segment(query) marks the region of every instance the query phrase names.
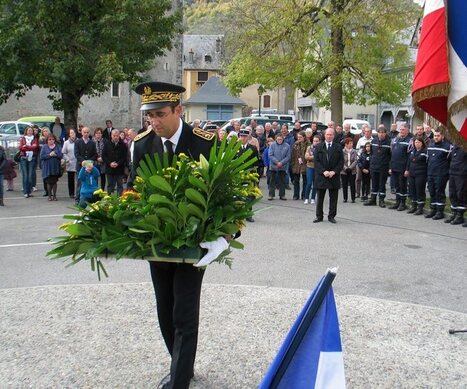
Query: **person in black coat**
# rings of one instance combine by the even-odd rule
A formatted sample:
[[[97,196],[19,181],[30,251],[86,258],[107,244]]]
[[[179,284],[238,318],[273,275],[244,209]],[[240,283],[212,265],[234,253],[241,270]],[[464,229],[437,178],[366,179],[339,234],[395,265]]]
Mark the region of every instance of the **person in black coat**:
[[[126,145],[121,139],[119,130],[115,129],[112,132],[110,141],[104,143],[102,158],[105,165],[105,169],[107,185],[107,192],[110,196],[117,188],[117,193],[120,197],[123,191],[123,180],[124,170],[127,160],[127,154],[128,150]]]
[[[328,220],[332,223],[336,223],[335,218],[337,211],[338,191],[340,187],[340,173],[343,167],[344,163],[342,146],[334,141],[335,133],[334,129],[328,128],[325,132],[325,141],[317,146],[314,153],[315,173],[315,184],[317,196],[316,213],[316,217],[313,222],[315,223],[323,221],[323,206],[326,190],[329,190],[329,205]]]
[[[248,143],[249,141],[250,135],[250,131],[247,129],[241,129],[239,132],[239,141],[241,142],[242,146],[237,153],[238,157],[245,153],[247,150],[251,150],[252,154],[250,155],[250,159],[252,158],[256,158],[258,159],[258,148]],[[253,217],[248,217],[246,220],[250,222],[254,222],[254,221]],[[252,166],[256,167],[258,165],[258,161]]]
[[[198,336],[200,297],[204,268],[196,268],[192,264],[180,263],[158,262],[150,261],[151,276],[156,296],[159,325],[167,348],[171,356],[171,363],[170,372],[159,384],[159,388],[168,388],[187,389],[194,374],[194,365]],[[138,85],[135,91],[142,96],[142,105],[141,110],[147,112],[151,124],[147,130],[136,136],[134,140],[133,167],[128,185],[131,187],[141,160],[148,154],[152,159],[156,153],[162,159],[163,153],[167,152],[170,158],[175,154],[183,153],[195,160],[199,160],[201,154],[209,159],[210,150],[214,145],[216,134],[192,127],[182,121],[181,112],[180,98],[185,88],[172,84],[157,82],[149,82]]]

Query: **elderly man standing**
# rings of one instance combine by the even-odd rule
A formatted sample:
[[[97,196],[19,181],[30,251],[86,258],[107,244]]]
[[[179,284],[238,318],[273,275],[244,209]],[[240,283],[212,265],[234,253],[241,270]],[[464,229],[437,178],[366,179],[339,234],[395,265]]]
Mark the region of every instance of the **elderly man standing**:
[[[315,171],[315,183],[317,196],[316,217],[313,222],[316,223],[323,221],[323,206],[326,190],[329,190],[329,205],[328,220],[332,223],[336,223],[335,217],[337,212],[338,191],[340,187],[340,173],[344,164],[342,146],[334,141],[335,133],[334,129],[328,128],[325,132],[325,141],[317,146],[314,153]]]
[[[123,191],[123,180],[124,170],[127,160],[127,147],[120,137],[120,131],[117,129],[113,129],[111,133],[111,138],[109,142],[105,142],[102,157],[105,164],[105,169],[107,185],[107,192],[110,196],[115,190],[115,186],[119,197]]]

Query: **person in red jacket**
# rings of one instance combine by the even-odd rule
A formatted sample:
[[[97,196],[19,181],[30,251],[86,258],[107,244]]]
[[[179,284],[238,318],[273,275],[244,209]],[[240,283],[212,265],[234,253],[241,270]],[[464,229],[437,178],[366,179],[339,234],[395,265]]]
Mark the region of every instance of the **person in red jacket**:
[[[34,135],[33,127],[27,127],[25,131],[25,135],[20,139],[19,148],[21,155],[20,165],[22,174],[23,186],[23,193],[25,198],[31,197],[32,195],[34,180],[34,175],[36,167],[37,157],[39,149],[39,144],[37,139]]]

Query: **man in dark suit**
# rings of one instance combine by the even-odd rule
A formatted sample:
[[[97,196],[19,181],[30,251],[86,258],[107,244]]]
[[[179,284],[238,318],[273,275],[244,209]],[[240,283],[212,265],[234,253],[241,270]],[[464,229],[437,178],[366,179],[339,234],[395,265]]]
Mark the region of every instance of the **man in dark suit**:
[[[112,121],[109,119],[107,119],[106,122],[106,127],[103,131],[103,138],[108,141],[112,140],[111,139],[111,134],[113,129],[114,129]]]
[[[334,141],[335,134],[334,129],[328,128],[325,132],[325,141],[317,146],[314,154],[315,172],[315,185],[317,194],[316,217],[313,222],[316,223],[323,221],[323,206],[326,190],[329,190],[329,205],[328,220],[332,223],[336,223],[335,217],[337,212],[338,191],[340,187],[340,173],[344,164],[342,146]]]
[[[240,156],[248,150],[249,150],[253,151],[249,158],[257,158],[258,160],[258,149],[254,146],[250,144],[249,145],[250,136],[251,136],[250,132],[247,127],[246,129],[240,129],[238,136],[239,141],[242,145],[240,149],[239,150],[237,155]],[[250,222],[254,222],[254,221],[253,217],[249,217],[245,219]],[[257,166],[256,162],[253,166]]]
[[[181,389],[188,388],[193,374],[198,335],[200,296],[202,281],[204,274],[204,268],[197,268],[190,264],[150,261],[151,275],[156,297],[158,318],[161,332],[168,350],[172,358],[170,372],[161,382],[158,387],[166,389],[171,388]],[[164,152],[169,153],[169,159],[175,154],[183,153],[198,161],[201,154],[208,158],[211,149],[214,144],[215,134],[199,129],[194,129],[182,121],[180,99],[185,89],[176,85],[158,82],[150,82],[137,85],[136,92],[142,96],[142,111],[146,111],[151,125],[147,130],[136,136],[134,140],[133,167],[129,184],[130,188],[141,160],[147,153],[152,157],[157,153],[161,159]]]

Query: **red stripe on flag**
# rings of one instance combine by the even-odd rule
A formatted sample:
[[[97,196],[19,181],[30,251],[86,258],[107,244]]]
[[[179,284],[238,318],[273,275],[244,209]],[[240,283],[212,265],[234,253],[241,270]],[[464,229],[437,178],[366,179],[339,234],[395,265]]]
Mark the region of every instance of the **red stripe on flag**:
[[[443,7],[425,16],[422,26],[419,44],[412,91],[415,92],[422,88],[436,84],[445,83],[449,82],[447,47],[447,37],[445,21],[445,8]]]

